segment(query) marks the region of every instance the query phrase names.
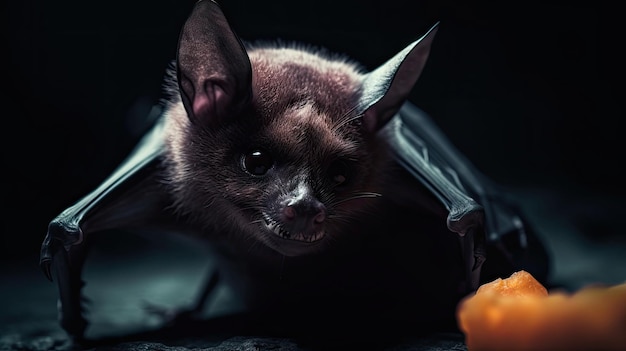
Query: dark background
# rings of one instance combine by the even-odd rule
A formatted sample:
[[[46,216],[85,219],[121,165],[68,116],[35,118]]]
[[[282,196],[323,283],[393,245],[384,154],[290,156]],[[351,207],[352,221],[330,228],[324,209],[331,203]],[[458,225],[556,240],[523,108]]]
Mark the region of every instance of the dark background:
[[[624,62],[618,54],[624,41],[620,25],[609,17],[601,17],[598,1],[564,5],[542,1],[507,2],[423,1],[264,1],[222,0],[224,11],[239,35],[246,40],[280,38],[307,42],[348,54],[372,69],[422,34],[436,20],[442,21],[428,64],[410,99],[432,116],[457,147],[488,176],[525,194],[525,189],[532,189],[541,203],[541,191],[566,195],[555,203],[571,215],[584,234],[604,240],[623,238],[619,216],[624,208],[622,121],[625,110],[618,67]],[[159,99],[164,68],[175,55],[178,33],[195,0],[127,1],[24,1],[5,1],[3,13],[3,76],[3,208],[2,259],[9,263],[20,257],[35,267],[40,244],[50,220],[101,182],[121,162],[143,132],[140,122]],[[583,211],[587,216],[583,224],[575,211]],[[581,206],[572,208],[572,198]]]

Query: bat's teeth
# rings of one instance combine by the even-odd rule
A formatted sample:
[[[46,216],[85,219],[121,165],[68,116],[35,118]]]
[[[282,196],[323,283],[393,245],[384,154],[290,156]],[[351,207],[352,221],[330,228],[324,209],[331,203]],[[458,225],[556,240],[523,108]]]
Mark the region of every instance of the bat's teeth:
[[[273,220],[269,215],[263,214],[262,217],[265,223],[266,228],[271,231],[275,234],[283,238],[306,242],[314,242],[323,238],[326,232],[322,231],[318,232],[312,235],[306,235],[302,233],[295,234],[295,235],[284,229],[278,222]]]
[[[319,240],[323,237],[325,233],[324,231],[321,231],[309,237],[309,242],[313,242]]]
[[[272,219],[267,215],[263,214],[263,219],[265,223],[267,228],[275,234],[279,236],[287,239],[291,237],[291,234],[280,226],[278,222],[277,222]]]
[[[284,238],[290,238],[290,234],[279,225],[277,223],[274,233]]]
[[[325,234],[324,230],[311,235],[306,235],[302,233],[295,235],[289,237],[285,236],[286,238],[290,238],[294,240],[311,243],[319,240],[323,238]]]

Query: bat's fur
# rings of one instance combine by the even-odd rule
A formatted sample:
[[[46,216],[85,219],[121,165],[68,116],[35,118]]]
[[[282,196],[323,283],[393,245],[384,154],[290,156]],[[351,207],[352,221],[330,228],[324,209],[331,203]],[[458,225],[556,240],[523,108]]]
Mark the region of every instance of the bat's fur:
[[[252,90],[253,99],[246,111],[216,127],[199,127],[188,118],[178,94],[173,94],[166,111],[169,172],[168,183],[172,185],[178,208],[181,212],[188,214],[210,232],[222,235],[226,232],[237,236],[249,246],[258,246],[259,241],[282,254],[290,256],[315,252],[334,240],[368,216],[374,215],[380,188],[381,175],[388,166],[390,157],[385,157],[386,144],[372,135],[363,135],[355,112],[363,76],[356,64],[343,60],[333,60],[314,51],[283,47],[258,45],[248,51],[253,71]],[[325,238],[298,248],[288,246],[292,240],[279,238],[265,228],[262,213],[277,216],[275,207],[278,199],[295,191],[302,182],[309,185],[314,196],[325,205],[329,216],[324,222]],[[275,160],[274,168],[263,177],[253,176],[244,170],[240,161],[244,154],[255,149],[263,149]],[[341,188],[335,189],[332,178],[333,163],[341,162],[347,169],[349,178]],[[170,72],[168,86],[171,91],[178,91],[174,72]]]
[[[218,119],[214,116],[190,116],[184,105],[175,66],[170,70],[165,85],[168,96],[165,113],[167,141],[165,182],[174,198],[177,211],[191,219],[209,239],[227,244],[239,262],[248,260],[256,286],[251,294],[262,310],[268,309],[271,314],[311,322],[309,315],[333,313],[335,321],[371,322],[373,317],[407,320],[435,325],[442,320],[451,321],[456,300],[462,295],[463,272],[457,235],[446,228],[446,211],[427,190],[393,161],[384,134],[364,128],[358,108],[366,72],[357,62],[321,50],[289,43],[258,43],[244,45],[252,72],[250,101],[237,114]],[[323,221],[305,221],[297,229],[286,222],[286,207],[299,201],[321,207]],[[243,166],[246,155],[255,150],[261,150],[272,158],[271,168],[263,175],[253,175]],[[273,232],[276,225],[291,233],[287,236]],[[273,224],[268,229],[267,216]]]

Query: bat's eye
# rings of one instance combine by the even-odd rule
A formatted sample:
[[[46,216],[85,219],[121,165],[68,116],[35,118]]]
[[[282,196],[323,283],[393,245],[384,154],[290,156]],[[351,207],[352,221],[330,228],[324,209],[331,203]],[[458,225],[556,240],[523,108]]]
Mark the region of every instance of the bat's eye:
[[[266,174],[273,165],[274,161],[270,154],[264,150],[256,149],[243,155],[242,160],[242,166],[244,170],[253,175],[257,176],[261,176]]]
[[[328,170],[328,176],[331,182],[336,186],[342,186],[346,185],[350,178],[350,172],[351,168],[348,163],[342,160],[335,160],[330,166]]]

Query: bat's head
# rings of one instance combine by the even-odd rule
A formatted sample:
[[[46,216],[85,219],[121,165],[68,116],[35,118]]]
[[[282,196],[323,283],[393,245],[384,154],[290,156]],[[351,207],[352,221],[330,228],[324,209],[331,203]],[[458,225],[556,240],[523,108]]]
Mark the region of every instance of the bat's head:
[[[218,5],[210,1],[199,1],[181,32],[176,68],[169,83],[173,98],[166,111],[169,179],[178,209],[197,221],[208,231],[241,237],[252,246],[261,243],[283,255],[294,256],[317,252],[327,243],[338,239],[364,216],[372,215],[380,193],[381,173],[390,160],[377,133],[403,104],[424,66],[436,28],[371,73],[366,72],[357,64],[340,56],[331,57],[309,48],[295,45],[244,45],[230,28]]]

